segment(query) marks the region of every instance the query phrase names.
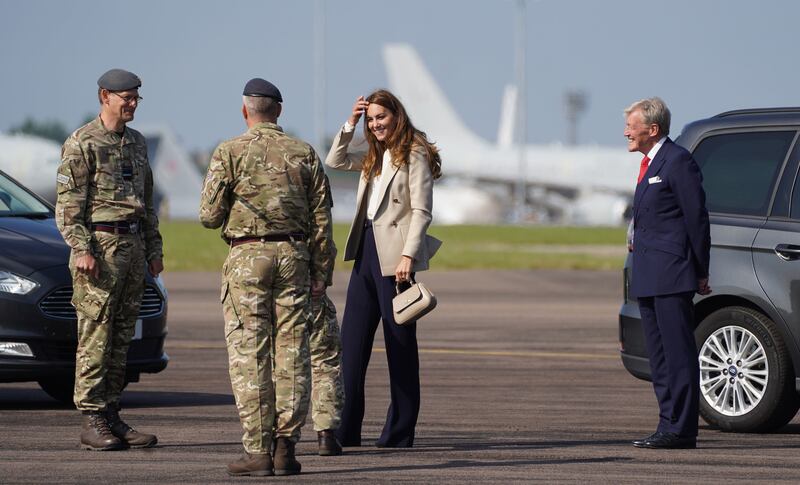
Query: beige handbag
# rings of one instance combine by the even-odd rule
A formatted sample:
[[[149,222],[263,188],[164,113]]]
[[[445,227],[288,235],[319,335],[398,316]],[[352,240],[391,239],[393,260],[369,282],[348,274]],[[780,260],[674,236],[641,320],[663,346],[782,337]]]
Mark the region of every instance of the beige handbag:
[[[394,297],[392,303],[395,322],[400,325],[415,321],[432,311],[437,306],[437,300],[434,294],[422,283],[417,283],[412,279],[412,283],[409,288],[401,292],[399,284],[396,285],[396,290],[398,294]]]

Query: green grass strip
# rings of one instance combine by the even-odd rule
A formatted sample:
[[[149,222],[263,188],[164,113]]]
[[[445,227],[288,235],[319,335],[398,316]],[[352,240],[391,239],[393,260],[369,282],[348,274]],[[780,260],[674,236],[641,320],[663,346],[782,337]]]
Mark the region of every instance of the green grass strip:
[[[575,269],[604,270],[621,268],[625,255],[625,228],[600,227],[522,226],[432,226],[430,234],[444,241],[444,245],[432,261],[431,266],[434,270],[486,269]],[[187,221],[165,221],[160,224],[165,246],[165,263],[167,271],[219,271],[229,250],[216,230],[205,229],[199,223]],[[348,224],[334,224],[334,238],[340,253],[336,266],[337,270],[352,268],[352,264],[343,262],[341,257],[348,230]]]

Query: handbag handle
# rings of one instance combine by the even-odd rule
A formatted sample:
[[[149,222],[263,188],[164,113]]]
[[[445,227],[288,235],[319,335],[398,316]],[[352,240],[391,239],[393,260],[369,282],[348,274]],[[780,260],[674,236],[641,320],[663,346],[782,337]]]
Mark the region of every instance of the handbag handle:
[[[411,276],[409,281],[405,281],[402,283],[408,283],[409,285],[409,287],[414,284],[416,284],[416,282],[414,278],[412,277]],[[400,287],[400,283],[402,282],[397,282],[396,280],[395,290],[396,288],[396,294],[400,294],[401,292]]]

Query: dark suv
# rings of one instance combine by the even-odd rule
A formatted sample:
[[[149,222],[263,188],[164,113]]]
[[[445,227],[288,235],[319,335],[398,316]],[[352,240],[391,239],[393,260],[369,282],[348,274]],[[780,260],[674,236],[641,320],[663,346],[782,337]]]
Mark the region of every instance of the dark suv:
[[[36,381],[51,396],[66,403],[72,403],[77,341],[77,317],[72,304],[72,282],[68,266],[69,250],[56,227],[53,207],[0,171],[0,382]],[[168,357],[163,348],[166,335],[167,293],[159,278],[153,279],[148,273],[138,320],[128,354],[126,382],[138,382],[140,373],[160,372],[167,366]]]
[[[676,141],[691,152],[702,170],[711,224],[711,251],[710,284],[714,292],[708,296],[695,298],[696,339],[700,364],[700,413],[707,423],[725,430],[747,432],[768,431],[789,423],[800,406],[800,290],[800,177],[797,172],[800,159],[800,108],[775,108],[731,111],[688,124]],[[629,373],[648,381],[650,372],[637,303],[627,295],[631,261],[629,256],[624,269],[624,301],[620,311],[619,323],[622,361]]]

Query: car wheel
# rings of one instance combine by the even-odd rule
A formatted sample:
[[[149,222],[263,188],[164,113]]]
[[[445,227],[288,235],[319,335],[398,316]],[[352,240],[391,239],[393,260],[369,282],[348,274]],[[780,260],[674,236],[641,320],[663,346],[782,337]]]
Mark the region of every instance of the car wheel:
[[[63,377],[61,378],[55,378],[39,380],[38,383],[41,388],[49,395],[56,400],[64,404],[73,405],[74,383],[74,377]]]
[[[701,322],[696,332],[700,369],[700,414],[706,422],[725,431],[746,432],[764,432],[783,426],[791,420],[800,406],[800,400],[795,390],[794,374],[790,357],[774,322],[759,312],[743,307],[727,307],[712,313]]]
[[[63,404],[74,405],[74,377],[65,377],[61,378],[55,378],[39,380],[38,383],[42,390],[43,390],[50,396]],[[126,379],[123,385],[124,390],[127,386],[129,381]]]

